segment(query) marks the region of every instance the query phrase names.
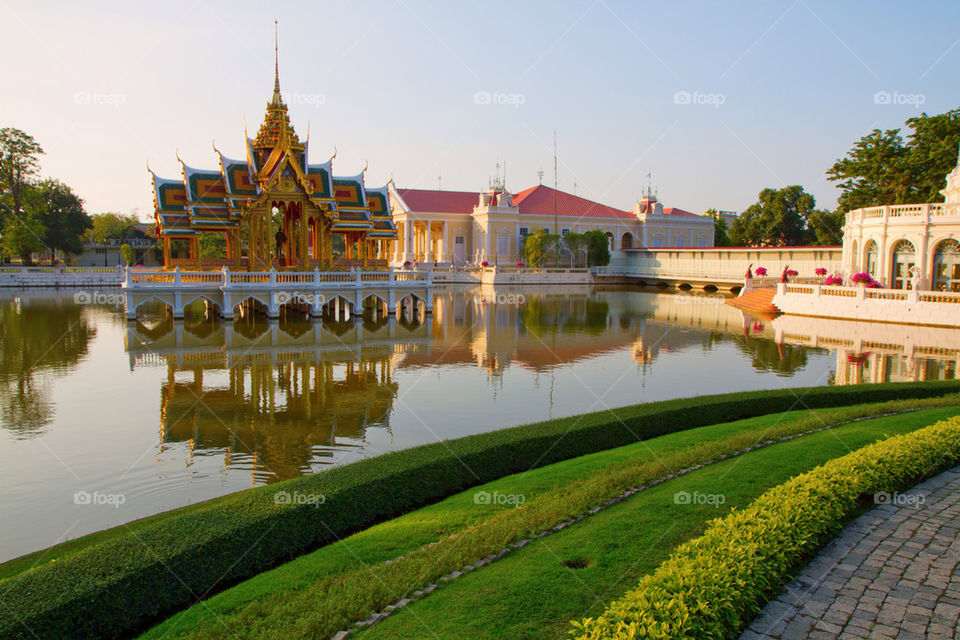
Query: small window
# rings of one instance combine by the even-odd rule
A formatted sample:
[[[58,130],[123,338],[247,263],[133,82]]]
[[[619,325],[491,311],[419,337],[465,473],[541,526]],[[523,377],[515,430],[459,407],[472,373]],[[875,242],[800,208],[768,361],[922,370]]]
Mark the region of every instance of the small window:
[[[529,231],[528,227],[520,227],[519,229],[519,233],[521,237],[525,237],[529,235]]]
[[[466,244],[465,243],[465,241],[464,236],[456,236],[455,239],[455,244],[460,245]]]
[[[561,234],[562,236],[566,236],[569,232],[570,234],[570,229],[568,228],[563,228]]]
[[[544,230],[545,233],[548,234],[550,233],[550,227],[545,227]]]

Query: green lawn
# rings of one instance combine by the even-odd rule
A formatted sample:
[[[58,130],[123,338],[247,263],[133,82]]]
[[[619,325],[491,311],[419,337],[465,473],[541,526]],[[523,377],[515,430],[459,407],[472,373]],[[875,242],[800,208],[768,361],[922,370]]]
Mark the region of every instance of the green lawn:
[[[355,637],[364,639],[469,638],[476,640],[504,638],[529,640],[566,637],[571,628],[568,621],[597,615],[666,559],[678,544],[702,533],[708,520],[727,514],[732,507],[745,507],[766,490],[820,464],[888,436],[909,432],[960,413],[960,408],[938,408],[897,416],[865,420],[752,452],[740,458],[720,462],[641,493],[559,533],[537,541],[486,568],[469,573]],[[723,506],[674,504],[674,493],[681,491],[724,495]]]
[[[676,544],[702,531],[706,518],[721,515],[733,504],[747,503],[766,488],[831,457],[847,453],[836,436],[841,433],[851,447],[863,446],[879,437],[923,426],[960,410],[952,407],[857,423],[830,433],[818,434],[749,454],[743,462],[727,461],[643,493],[607,511],[447,586],[369,632],[382,637],[434,637],[423,627],[407,628],[418,617],[437,615],[442,637],[535,637],[564,636],[569,618],[584,616],[591,601],[598,612],[664,558]],[[726,442],[736,437],[811,420],[811,414],[805,411],[761,417],[667,435],[645,442],[585,456],[495,481],[371,528],[250,579],[166,620],[142,637],[230,637],[240,628],[246,636],[270,636],[286,626],[282,615],[270,622],[270,614],[296,604],[305,592],[331,576],[359,572],[374,581],[364,568],[407,553],[491,517],[503,508],[474,504],[476,490],[524,495],[528,501],[564,485],[574,484],[607,468],[627,461],[664,459]],[[672,503],[672,493],[694,482],[732,482],[724,491],[728,498],[723,508],[678,507]],[[813,423],[828,423],[850,413],[851,408],[820,410]],[[464,608],[462,598],[483,603],[483,612],[472,606],[463,615],[479,626],[470,628],[457,612]],[[486,576],[499,576],[456,596],[448,596]],[[565,560],[588,566],[571,571],[561,564]],[[732,468],[728,478],[702,480]],[[503,571],[528,557],[529,564],[514,566],[505,580]],[[556,547],[568,539],[576,541],[567,549]],[[644,508],[643,518],[631,511]]]

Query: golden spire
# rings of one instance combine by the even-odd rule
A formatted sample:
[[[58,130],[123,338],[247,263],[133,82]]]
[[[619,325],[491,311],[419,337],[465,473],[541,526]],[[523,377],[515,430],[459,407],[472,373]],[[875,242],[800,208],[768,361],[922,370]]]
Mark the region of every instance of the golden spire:
[[[274,103],[278,102],[280,98],[279,69],[278,60],[278,22],[275,18],[275,73],[274,96]]]
[[[278,25],[275,19],[275,70],[274,89],[272,99],[267,105],[266,113],[253,144],[254,148],[260,150],[268,150],[278,146],[282,141],[290,150],[303,151],[303,146],[292,127],[287,109],[280,91],[278,53]]]

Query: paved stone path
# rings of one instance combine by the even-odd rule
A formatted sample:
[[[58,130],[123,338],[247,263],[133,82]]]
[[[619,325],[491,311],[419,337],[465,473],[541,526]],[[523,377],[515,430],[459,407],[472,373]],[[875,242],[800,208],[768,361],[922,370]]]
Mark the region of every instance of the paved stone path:
[[[956,467],[903,493],[888,497],[888,502],[872,509],[843,530],[761,613],[741,636],[741,640],[823,638],[960,638],[960,537],[960,467]]]

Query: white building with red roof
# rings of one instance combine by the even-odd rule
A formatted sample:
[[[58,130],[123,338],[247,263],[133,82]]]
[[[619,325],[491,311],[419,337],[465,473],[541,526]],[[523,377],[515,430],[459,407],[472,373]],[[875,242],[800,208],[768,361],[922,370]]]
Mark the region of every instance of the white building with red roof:
[[[522,260],[522,248],[525,237],[542,229],[550,233],[582,233],[600,229],[608,236],[612,250],[642,247],[712,247],[714,242],[714,220],[673,207],[664,208],[653,194],[648,193],[635,204],[632,211],[622,210],[540,184],[516,193],[493,187],[485,192],[432,190],[398,188],[391,183],[389,193],[394,221],[398,229],[398,238],[389,257],[392,263],[398,265],[404,262],[437,263],[460,265],[483,263],[509,265]]]

